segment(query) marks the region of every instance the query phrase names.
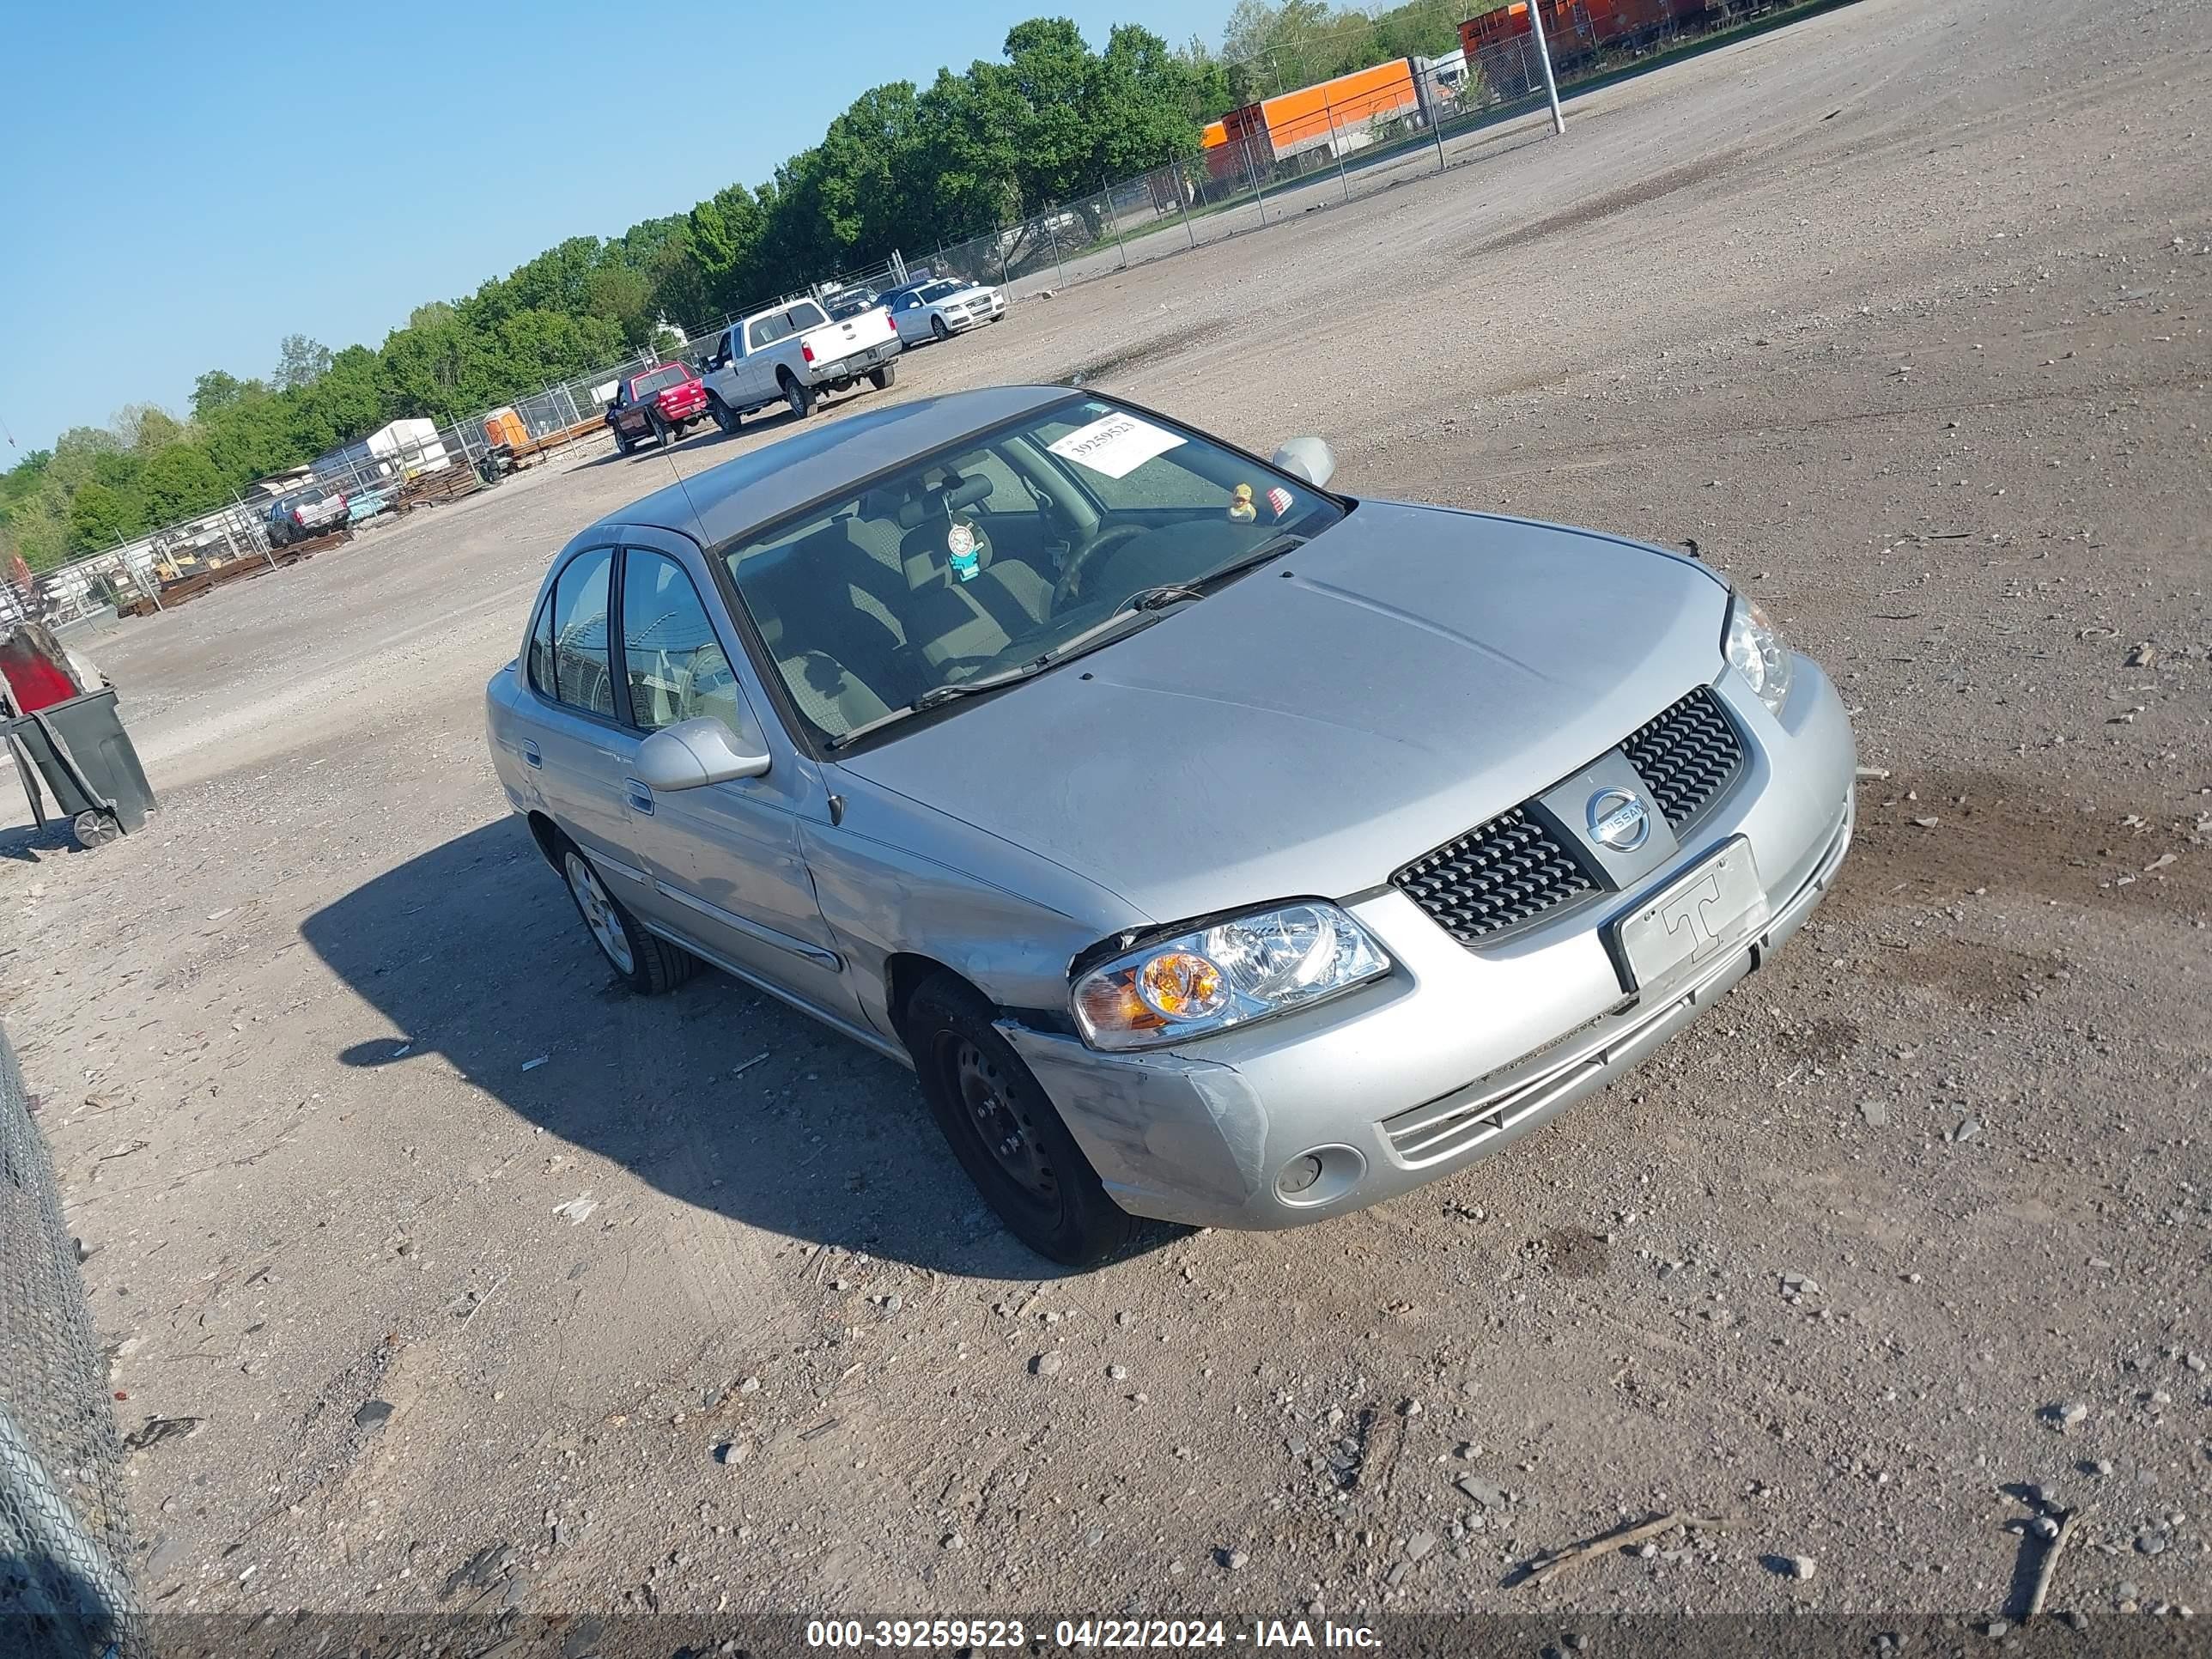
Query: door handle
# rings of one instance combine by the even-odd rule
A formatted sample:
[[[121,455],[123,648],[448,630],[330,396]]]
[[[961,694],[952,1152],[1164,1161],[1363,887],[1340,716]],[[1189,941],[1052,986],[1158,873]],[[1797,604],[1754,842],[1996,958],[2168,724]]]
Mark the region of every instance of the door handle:
[[[520,745],[520,752],[526,763],[533,768],[542,769],[543,763],[541,752],[534,741],[525,739]]]
[[[632,810],[644,816],[653,816],[654,810],[653,798],[650,788],[635,779],[626,780],[626,790],[628,803]]]

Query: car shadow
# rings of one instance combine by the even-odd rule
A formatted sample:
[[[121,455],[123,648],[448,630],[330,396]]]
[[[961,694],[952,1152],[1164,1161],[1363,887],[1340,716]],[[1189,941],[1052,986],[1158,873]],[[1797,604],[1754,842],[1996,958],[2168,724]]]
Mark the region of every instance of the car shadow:
[[[708,969],[667,997],[636,997],[616,981],[521,821],[506,817],[446,842],[354,890],[303,921],[303,939],[376,1012],[340,1061],[387,1073],[386,1084],[404,1088],[409,1069],[447,1062],[467,1081],[546,1133],[619,1164],[667,1195],[769,1231],[962,1276],[1033,1279],[1060,1272],[1004,1231],[945,1147],[910,1073],[736,980]]]

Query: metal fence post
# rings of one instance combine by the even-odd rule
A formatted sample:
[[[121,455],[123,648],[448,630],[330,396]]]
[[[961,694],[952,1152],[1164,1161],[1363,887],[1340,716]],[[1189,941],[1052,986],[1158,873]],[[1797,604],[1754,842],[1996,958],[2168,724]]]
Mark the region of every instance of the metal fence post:
[[[1442,104],[1445,91],[1440,82],[1431,82],[1429,95],[1424,101],[1437,157],[1440,174],[1447,169],[1442,139]],[[1463,73],[1461,84],[1464,88],[1477,67],[1462,55]]]
[[[1330,148],[1334,156],[1345,200],[1349,201],[1348,177],[1346,170],[1342,149],[1338,141],[1338,131],[1334,112],[1333,101],[1324,91],[1325,111],[1330,129]]]
[[[1564,136],[1564,124],[1553,70],[1547,40],[1542,17],[1542,0],[1531,0],[1529,9],[1532,33],[1547,95],[1555,136]]]
[[[1252,153],[1252,140],[1248,137],[1239,141],[1248,173],[1248,181],[1251,185],[1262,226],[1267,222],[1263,194],[1259,186],[1257,173]]]
[[[1045,230],[1055,266],[1059,273],[1061,285],[1066,287],[1067,280],[1064,266],[1061,261],[1048,214],[1039,218]]]
[[[1126,244],[1122,238],[1110,185],[1106,185],[1102,175],[1102,209],[1111,225],[1120,253],[1121,269],[1125,270],[1128,268]]]
[[[1178,162],[1172,165],[1174,185],[1190,247],[1194,252],[1197,246],[1189,211],[1189,196],[1182,163]]]

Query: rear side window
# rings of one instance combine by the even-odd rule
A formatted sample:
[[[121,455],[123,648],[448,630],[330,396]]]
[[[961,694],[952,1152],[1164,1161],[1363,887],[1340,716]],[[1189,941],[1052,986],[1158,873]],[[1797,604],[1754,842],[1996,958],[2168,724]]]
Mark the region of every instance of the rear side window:
[[[615,713],[609,649],[609,589],[612,551],[602,549],[580,554],[564,568],[557,580],[552,605],[554,694],[560,702],[602,717],[612,718]]]

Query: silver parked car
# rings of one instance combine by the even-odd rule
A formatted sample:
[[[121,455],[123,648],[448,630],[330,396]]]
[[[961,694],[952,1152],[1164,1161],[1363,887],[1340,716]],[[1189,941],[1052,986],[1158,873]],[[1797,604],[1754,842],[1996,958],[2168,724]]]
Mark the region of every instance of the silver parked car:
[[[1852,833],[1853,737],[1830,682],[1718,575],[1691,558],[1597,532],[1330,494],[1326,447],[1299,439],[1267,464],[1170,418],[1077,389],[994,388],[870,410],[771,445],[653,495],[575,537],[546,576],[519,658],[490,681],[487,714],[496,772],[615,970],[640,991],[664,991],[707,960],[913,1067],[957,1159],[1016,1234],[1055,1260],[1086,1264],[1122,1247],[1134,1216],[1252,1229],[1302,1224],[1388,1199],[1500,1147],[1607,1082],[1710,1006],[1800,926],[1832,879]]]

